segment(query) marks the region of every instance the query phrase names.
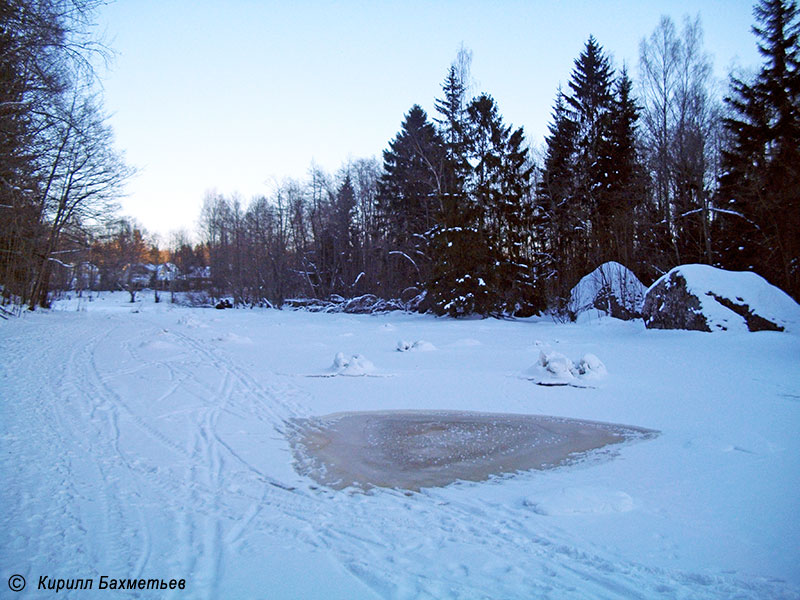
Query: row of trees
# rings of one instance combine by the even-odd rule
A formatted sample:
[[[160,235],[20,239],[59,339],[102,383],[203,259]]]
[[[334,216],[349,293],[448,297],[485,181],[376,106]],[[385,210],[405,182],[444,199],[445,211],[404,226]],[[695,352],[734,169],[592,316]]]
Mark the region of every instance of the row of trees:
[[[242,300],[264,298],[279,302],[288,295],[351,296],[366,292],[406,300],[427,291],[426,306],[441,314],[528,314],[536,310],[565,307],[571,287],[585,274],[608,259],[622,262],[648,283],[675,265],[696,262],[758,272],[800,299],[798,148],[800,119],[797,7],[793,0],[761,0],[755,9],[757,38],[766,63],[753,79],[733,79],[724,101],[715,92],[699,19],[686,19],[680,29],[666,16],[641,46],[638,82],[632,80],[625,65],[617,71],[599,42],[591,36],[576,60],[567,87],[558,90],[549,131],[539,165],[531,156],[523,131],[504,122],[497,103],[489,94],[470,96],[470,53],[462,49],[447,73],[431,119],[419,105],[412,106],[383,155],[382,168],[373,161],[356,161],[331,178],[313,168],[307,182],[286,182],[269,198],[258,198],[245,209],[238,200],[210,194],[203,210],[203,240],[208,248],[216,290]]]
[[[231,294],[236,302],[267,302],[278,305],[291,296],[327,297],[334,294],[349,296],[370,292],[385,295],[388,291],[384,283],[391,277],[391,266],[377,231],[376,196],[380,167],[375,159],[360,159],[347,164],[335,178],[313,166],[306,181],[288,180],[276,186],[271,197],[257,197],[245,207],[240,199],[212,192],[204,199],[200,225],[203,248],[207,249],[213,292],[217,295]]]
[[[54,265],[71,264],[78,252],[89,247],[94,225],[112,211],[114,200],[131,171],[113,147],[112,138],[96,88],[94,64],[106,58],[106,51],[92,36],[92,15],[102,0],[6,0],[0,4],[0,190],[0,282],[4,299],[12,298],[23,304],[47,306]]]
[[[710,62],[702,47],[700,19],[686,19],[681,32],[666,16],[641,46],[639,83],[634,87],[624,69],[614,75],[606,55],[592,37],[574,65],[568,93],[558,92],[538,196],[545,217],[537,239],[542,240],[548,256],[545,278],[556,282],[549,297],[561,300],[580,275],[606,260],[616,260],[633,268],[643,280],[650,281],[674,265],[699,262],[736,270],[753,270],[800,300],[800,51],[798,44],[800,21],[796,2],[788,0],[761,0],[753,10],[758,24],[753,28],[764,63],[753,79],[732,77],[728,93],[720,103],[713,93]]]
[[[533,158],[522,129],[506,124],[492,95],[471,95],[470,53],[462,48],[447,72],[431,119],[419,105],[412,106],[379,162],[373,159],[354,160],[332,176],[313,166],[306,180],[281,182],[270,195],[249,202],[212,192],[204,199],[198,246],[179,236],[170,245],[169,259],[185,270],[210,266],[210,285],[215,296],[232,295],[237,302],[281,302],[290,296],[355,296],[367,293],[416,301],[440,314],[528,314],[545,308],[564,309],[569,291],[582,275],[609,259],[624,263],[647,283],[676,264],[699,262],[758,272],[800,299],[800,155],[800,57],[796,0],[758,0],[755,31],[765,63],[753,78],[732,78],[727,97],[720,101],[715,94],[699,19],[687,19],[680,29],[666,16],[641,46],[638,82],[633,80],[625,66],[617,70],[598,41],[591,36],[576,61],[567,86],[558,90],[545,147]],[[14,0],[0,6],[0,195],[0,274],[4,295],[46,306],[53,266],[74,263],[82,251],[103,273],[104,287],[122,286],[124,265],[166,255],[146,248],[140,230],[125,221],[99,227],[98,216],[112,216],[108,204],[130,171],[111,146],[111,137],[92,86],[91,58],[103,54],[87,35],[90,14],[98,0]]]
[[[257,198],[244,209],[240,200],[210,193],[204,203],[201,222],[203,243],[208,247],[213,284],[217,294],[231,293],[236,301],[281,301],[289,295],[352,296],[368,293],[407,300],[428,292],[427,307],[454,314],[533,311],[536,291],[529,257],[533,202],[533,165],[521,130],[504,124],[495,101],[486,94],[470,99],[467,95],[470,55],[463,49],[447,74],[442,97],[436,102],[439,117],[434,124],[417,104],[407,113],[401,130],[384,153],[383,168],[374,160],[357,160],[346,166],[333,178],[313,167],[306,182],[289,181],[277,187],[271,198]]]

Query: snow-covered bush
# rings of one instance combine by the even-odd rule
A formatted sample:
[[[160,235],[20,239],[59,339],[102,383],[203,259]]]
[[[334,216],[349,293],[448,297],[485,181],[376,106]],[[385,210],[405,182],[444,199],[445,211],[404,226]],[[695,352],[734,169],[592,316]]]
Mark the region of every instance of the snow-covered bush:
[[[646,292],[643,314],[647,328],[696,330],[705,331],[752,331],[767,330],[780,331],[800,328],[800,306],[790,296],[755,273],[726,271],[706,265],[693,264],[676,267],[656,281]]]
[[[372,294],[368,294],[348,299],[338,295],[332,295],[326,300],[314,298],[294,298],[285,300],[284,307],[296,310],[304,310],[312,312],[364,314],[380,314],[393,311],[417,311],[424,300],[424,293],[413,297],[410,301],[404,302],[399,299],[382,299]]]
[[[641,314],[646,288],[632,271],[619,263],[611,261],[601,265],[589,274],[583,277],[571,291],[569,303],[567,309],[570,316],[573,320],[577,318],[579,314],[589,311],[599,311],[599,313],[621,319],[629,319],[638,318]]]
[[[200,290],[196,291],[176,292],[172,295],[173,303],[181,306],[194,307],[209,307],[214,306],[214,301],[208,292]]]

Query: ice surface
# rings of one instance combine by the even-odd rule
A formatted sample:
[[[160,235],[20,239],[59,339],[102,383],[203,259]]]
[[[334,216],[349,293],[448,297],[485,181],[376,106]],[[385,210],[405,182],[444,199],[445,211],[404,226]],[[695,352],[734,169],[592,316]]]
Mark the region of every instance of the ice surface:
[[[653,437],[655,432],[639,428],[581,420],[529,415],[484,413],[457,411],[377,411],[338,414],[294,421],[297,427],[292,440],[298,470],[325,485],[338,489],[351,486],[400,488],[417,491],[421,488],[444,486],[459,480],[482,481],[492,476],[526,470],[552,468],[581,453],[629,440]]]

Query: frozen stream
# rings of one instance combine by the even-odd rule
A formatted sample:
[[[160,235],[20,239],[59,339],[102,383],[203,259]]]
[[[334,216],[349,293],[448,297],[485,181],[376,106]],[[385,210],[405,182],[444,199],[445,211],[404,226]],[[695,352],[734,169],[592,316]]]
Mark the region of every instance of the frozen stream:
[[[301,598],[330,600],[638,598],[800,600],[798,494],[800,487],[800,335],[771,332],[736,335],[648,331],[641,324],[609,321],[564,325],[536,319],[514,321],[437,319],[418,315],[335,315],[271,310],[223,311],[182,308],[145,296],[134,306],[123,293],[61,303],[58,309],[0,322],[0,555],[4,569],[0,598],[31,599],[57,596],[37,586],[40,580],[94,580],[93,590],[62,589],[57,598],[164,598],[176,600],[215,600],[219,598]],[[526,377],[543,352],[573,359],[594,353],[609,372],[586,388],[538,386]],[[118,592],[97,589],[102,576],[124,579],[186,579],[186,589]],[[326,371],[334,355],[369,358],[375,369],[360,376]],[[330,477],[327,485],[296,470],[299,433],[322,449],[316,458],[305,448],[306,466]],[[397,351],[398,340],[428,340],[432,349]],[[27,588],[13,593],[7,583],[14,574],[26,578]],[[335,480],[369,482],[347,490],[333,490]]]

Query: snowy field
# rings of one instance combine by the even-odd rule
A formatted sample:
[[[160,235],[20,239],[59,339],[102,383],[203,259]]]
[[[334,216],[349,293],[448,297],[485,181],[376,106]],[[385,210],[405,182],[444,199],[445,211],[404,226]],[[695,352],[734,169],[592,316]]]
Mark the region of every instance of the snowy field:
[[[577,325],[538,320],[454,320],[403,314],[364,316],[264,310],[188,309],[151,301],[129,304],[125,293],[90,301],[64,301],[51,311],[0,322],[0,474],[2,598],[46,598],[55,594],[35,589],[40,578],[93,578],[93,591],[61,591],[57,597],[278,598],[687,598],[800,598],[800,335],[787,333],[713,333],[645,330],[641,321],[590,320]],[[441,409],[548,415],[626,424],[660,431],[656,439],[612,446],[570,466],[413,493],[379,488],[369,493],[327,490],[295,472],[285,424],[291,419],[341,411]],[[543,352],[577,361],[591,353],[608,371],[585,387],[537,385],[529,379]],[[103,575],[116,578],[184,578],[186,590],[109,592],[95,589]],[[27,589],[12,595],[5,582],[15,572],[27,578]]]

